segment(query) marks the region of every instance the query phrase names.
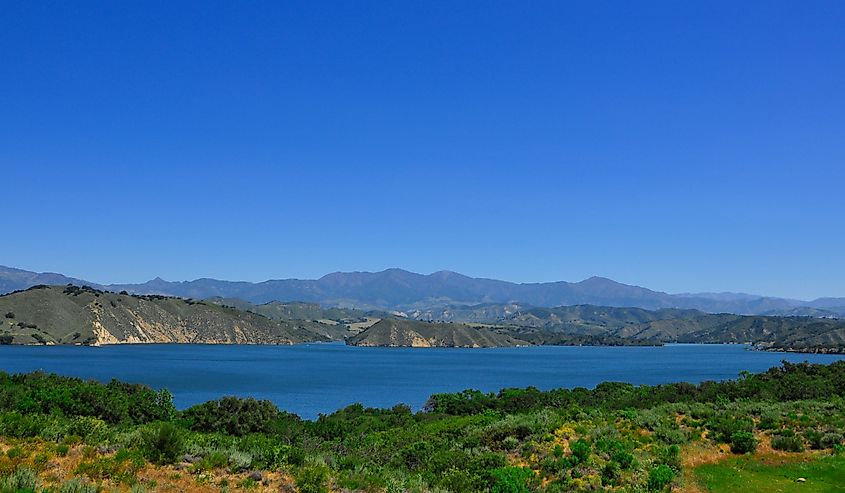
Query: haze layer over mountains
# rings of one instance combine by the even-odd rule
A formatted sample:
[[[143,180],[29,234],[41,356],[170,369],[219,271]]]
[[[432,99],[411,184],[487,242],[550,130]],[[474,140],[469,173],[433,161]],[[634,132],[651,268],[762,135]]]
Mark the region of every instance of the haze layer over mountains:
[[[337,272],[312,280],[289,279],[258,282],[228,281],[204,278],[191,281],[167,281],[157,278],[144,283],[103,285],[54,273],[39,273],[0,266],[0,294],[42,284],[53,285],[86,285],[115,292],[124,291],[137,294],[156,294],[198,299],[218,297],[239,299],[253,303],[266,303],[272,301],[306,301],[328,306],[352,307],[371,310],[391,310],[404,312],[437,311],[447,307],[486,304],[517,303],[541,307],[552,307],[587,304],[617,307],[636,307],[648,309],[673,308],[695,309],[713,313],[753,314],[828,317],[845,315],[845,298],[824,298],[808,301],[735,293],[710,293],[672,294],[620,283],[607,278],[593,277],[579,282],[515,283],[498,280],[470,277],[450,271],[441,271],[425,275],[394,268],[379,272]]]

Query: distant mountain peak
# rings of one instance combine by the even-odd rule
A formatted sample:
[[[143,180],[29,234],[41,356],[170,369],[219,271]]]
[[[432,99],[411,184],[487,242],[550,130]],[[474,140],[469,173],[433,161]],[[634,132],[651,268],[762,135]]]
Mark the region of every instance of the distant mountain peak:
[[[623,284],[609,278],[600,276],[592,276],[588,278],[581,281],[576,284]]]
[[[179,282],[174,282],[172,283],[163,279],[160,277],[155,277],[155,278],[147,282],[146,284],[150,286],[160,287],[163,286],[168,286],[171,284],[175,284]],[[192,282],[200,282],[200,280],[196,280],[194,281],[189,281]]]
[[[425,275],[394,267],[378,272],[334,272],[317,279],[280,279],[261,282],[227,281],[204,278],[191,281],[170,282],[159,277],[141,284],[116,284],[105,286],[56,274],[38,273],[0,266],[0,293],[6,293],[40,284],[61,285],[70,283],[117,291],[126,291],[139,294],[162,294],[197,299],[213,297],[235,298],[254,303],[297,300],[329,306],[354,307],[369,310],[424,311],[439,307],[496,303],[515,303],[540,307],[550,307],[586,304],[620,307],[637,307],[647,309],[682,308],[741,314],[763,314],[790,313],[798,307],[813,307],[845,313],[845,299],[826,299],[810,302],[752,295],[710,294],[676,295],[622,283],[606,277],[595,276],[573,283],[563,281],[551,282],[519,283],[468,276],[445,269]]]
[[[472,279],[467,276],[453,271],[447,270],[441,270],[430,274],[428,277],[439,279]]]

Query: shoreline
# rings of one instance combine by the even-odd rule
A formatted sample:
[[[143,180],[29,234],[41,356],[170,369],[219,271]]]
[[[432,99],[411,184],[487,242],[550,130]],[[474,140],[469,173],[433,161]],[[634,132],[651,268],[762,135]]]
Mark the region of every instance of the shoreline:
[[[584,347],[607,348],[657,348],[667,346],[704,346],[737,345],[747,346],[747,350],[774,353],[806,354],[823,355],[845,355],[845,348],[839,347],[829,347],[801,349],[797,348],[765,347],[764,343],[740,342],[686,343],[671,342],[647,344],[525,344],[494,346],[426,346],[398,345],[368,345],[350,344],[345,341],[314,341],[279,343],[250,342],[127,342],[88,344],[58,344],[51,342],[46,343],[6,344],[0,345],[0,351],[5,347],[79,347],[96,348],[138,346],[142,347],[159,346],[254,346],[283,347],[315,345],[338,345],[357,348],[408,349],[423,350],[440,349],[444,350],[455,349],[494,349],[517,348],[546,347]]]

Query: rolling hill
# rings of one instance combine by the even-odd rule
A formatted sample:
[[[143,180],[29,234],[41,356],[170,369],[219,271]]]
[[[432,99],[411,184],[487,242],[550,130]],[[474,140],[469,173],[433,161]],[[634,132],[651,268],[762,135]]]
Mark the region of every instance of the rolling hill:
[[[217,297],[203,300],[223,306],[228,306],[257,313],[270,318],[281,320],[331,320],[335,321],[346,320],[352,321],[361,319],[369,315],[385,316],[385,313],[360,310],[350,308],[324,307],[317,303],[273,301],[261,304],[257,304],[235,298],[221,298]]]
[[[535,344],[554,344],[617,345],[675,343],[753,343],[764,349],[819,352],[845,352],[845,320],[800,316],[756,316],[725,314],[710,314],[698,310],[672,309],[651,310],[588,305],[565,306],[550,308],[510,304],[482,304],[473,306],[459,306],[410,314],[423,320],[469,322],[494,326],[500,331],[506,331],[514,337]]]
[[[216,299],[202,301],[158,295],[135,295],[107,292],[93,287],[62,286],[38,286],[0,296],[0,344],[86,344],[93,345],[127,343],[214,343],[287,344],[315,341],[342,341],[359,346],[457,347],[485,347],[525,345],[646,345],[669,343],[751,343],[768,350],[823,352],[845,352],[845,321],[827,318],[709,314],[698,310],[625,308],[589,305],[581,305],[546,308],[509,303],[460,306],[412,313],[423,320],[296,302],[288,303],[274,302],[258,305],[234,299]]]
[[[0,296],[0,342],[20,344],[35,343],[56,344],[181,343],[289,344],[312,341],[326,341],[330,338],[313,329],[320,325],[313,322],[272,320],[257,314],[204,302],[154,295],[134,295],[106,292],[89,287],[63,286],[36,286],[26,290]]]
[[[383,312],[366,312],[354,309],[331,307],[323,307],[317,303],[294,302],[283,302],[275,301],[262,304],[256,304],[233,298],[211,298],[204,301],[218,305],[256,313],[271,319],[285,321],[297,321],[308,324],[309,329],[336,341],[342,341],[368,327],[380,319],[390,315]]]
[[[359,334],[348,339],[347,344],[355,346],[407,347],[500,347],[524,345],[529,345],[526,341],[518,340],[507,334],[503,334],[489,329],[472,327],[463,324],[441,323],[433,323],[399,319],[382,319]]]

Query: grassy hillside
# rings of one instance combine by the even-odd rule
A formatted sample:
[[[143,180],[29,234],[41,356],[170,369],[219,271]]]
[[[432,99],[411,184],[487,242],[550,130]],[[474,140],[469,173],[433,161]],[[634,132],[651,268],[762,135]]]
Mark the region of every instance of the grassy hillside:
[[[567,306],[552,308],[533,307],[510,303],[451,307],[435,312],[417,312],[410,314],[424,319],[464,321],[488,324],[515,330],[514,336],[535,343],[550,344],[579,342],[585,344],[622,343],[626,344],[653,343],[752,343],[763,349],[790,351],[845,352],[845,320],[828,318],[765,316],[745,316],[729,314],[709,314],[697,310],[675,309],[652,310],[586,305]]]
[[[0,297],[0,342],[10,343],[83,344],[191,342],[196,343],[252,343],[285,344],[329,339],[311,329],[312,324],[304,322],[276,321],[257,314],[214,304],[161,296],[136,296],[105,292],[86,287],[64,286],[39,286]]]
[[[522,326],[533,327],[555,332],[594,334],[604,334],[610,331],[622,329],[658,320],[681,320],[704,314],[696,310],[665,309],[657,310],[647,310],[639,308],[624,308],[588,305],[576,305],[553,308],[543,308],[535,307],[520,311],[501,319],[500,323]]]
[[[348,308],[330,307],[324,307],[317,303],[297,302],[288,302],[274,301],[262,304],[255,304],[235,298],[211,298],[206,301],[221,305],[228,306],[260,314],[266,317],[281,320],[326,320],[351,322],[360,320],[372,314],[372,312]],[[377,315],[385,316],[384,312]]]
[[[347,338],[358,334],[362,329],[371,325],[380,319],[390,315],[383,312],[376,312],[334,307],[324,307],[315,303],[274,301],[262,304],[256,304],[233,298],[218,298],[203,300],[216,304],[256,313],[271,319],[286,321],[313,322],[308,324],[308,328],[335,341],[343,341]]]
[[[687,319],[660,320],[617,331],[613,335],[629,337],[654,339],[667,342],[702,343],[737,343],[752,342],[763,348],[783,350],[806,351],[839,352],[845,351],[845,321],[839,320],[804,317],[777,317],[722,315],[702,315]]]
[[[509,335],[500,333],[489,329],[472,327],[462,324],[440,323],[432,323],[399,319],[382,319],[359,334],[347,340],[348,344],[358,346],[417,347],[495,347],[525,345],[529,344]]]

